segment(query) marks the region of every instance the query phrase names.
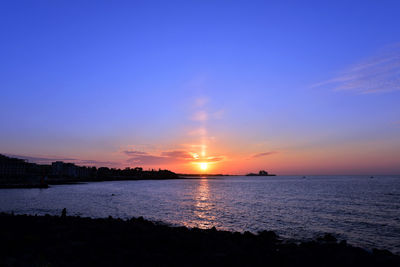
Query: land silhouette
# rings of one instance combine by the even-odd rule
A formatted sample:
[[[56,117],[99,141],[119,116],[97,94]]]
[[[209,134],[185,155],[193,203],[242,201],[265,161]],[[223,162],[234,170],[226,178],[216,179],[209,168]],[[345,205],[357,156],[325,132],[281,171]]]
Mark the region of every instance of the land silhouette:
[[[327,234],[310,241],[296,242],[281,239],[277,234],[271,231],[262,231],[257,234],[221,231],[214,228],[205,230],[196,228],[172,227],[166,225],[145,220],[141,217],[127,220],[108,218],[96,219],[67,216],[67,211],[63,209],[60,216],[37,216],[19,215],[0,213],[0,266],[187,266],[400,266],[400,257],[386,250],[374,249],[370,252],[350,245],[343,241],[338,241],[334,236]]]
[[[230,176],[235,175],[221,174],[178,174],[169,170],[158,169],[153,169],[145,170],[141,167],[127,167],[123,169],[102,167],[79,166],[73,163],[67,163],[60,161],[56,161],[51,164],[42,164],[30,163],[23,159],[10,157],[0,154],[0,188],[46,188],[50,185],[80,183],[85,182],[106,181],[129,180],[154,180],[194,178]],[[247,174],[246,176],[275,176],[275,174],[270,174],[262,169],[258,174],[252,173]]]
[[[78,166],[73,163],[67,163],[60,161],[53,162],[52,164],[42,164],[30,163],[22,159],[9,157],[0,154],[0,188],[45,188],[52,184],[63,184],[84,182],[97,181],[133,180],[173,179],[177,179],[181,177],[170,170],[155,169],[145,170],[141,167],[127,168],[122,169],[103,167],[96,167]]]

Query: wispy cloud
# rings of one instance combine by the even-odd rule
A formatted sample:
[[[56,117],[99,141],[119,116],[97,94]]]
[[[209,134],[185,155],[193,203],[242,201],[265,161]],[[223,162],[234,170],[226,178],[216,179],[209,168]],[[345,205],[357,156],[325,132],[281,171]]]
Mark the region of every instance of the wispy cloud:
[[[329,80],[315,84],[311,87],[320,87],[329,88],[335,90],[345,90],[354,91],[362,94],[391,92],[400,90],[400,43],[386,48],[385,51],[381,52],[369,59],[359,63],[352,67],[342,72],[335,77]]]
[[[197,121],[207,121],[208,117],[208,113],[206,111],[202,110],[201,111],[197,111],[191,118],[192,120]]]
[[[193,159],[192,153],[186,152],[188,151],[177,150],[179,151],[169,151],[163,152],[162,151],[161,156],[172,158],[189,159]]]
[[[188,135],[195,136],[205,136],[207,135],[207,131],[204,127],[200,127],[200,128],[195,129],[188,132]]]
[[[140,155],[132,157],[131,156],[128,160],[127,158],[127,162],[131,164],[142,165],[158,165],[174,163],[175,162],[170,159],[171,158],[159,156],[147,154],[148,155]]]
[[[276,151],[271,151],[269,152],[265,152],[252,155],[251,158],[258,158],[268,156],[279,153]]]
[[[163,151],[158,154],[153,154],[145,152],[137,151],[124,151],[122,152],[130,157],[126,161],[131,164],[144,165],[151,165],[174,164],[179,164],[203,162],[212,163],[218,162],[223,160],[225,158],[222,156],[215,156],[203,157],[197,153],[189,151],[183,150],[174,150],[172,151]]]
[[[74,163],[81,166],[89,166],[106,167],[116,167],[120,166],[120,163],[111,161],[107,161],[91,160],[80,160],[78,159],[73,161],[73,163]]]
[[[145,152],[133,150],[127,150],[123,151],[123,153],[129,156],[134,156],[143,155],[147,155],[147,153]]]
[[[214,163],[219,162],[224,160],[224,157],[222,156],[210,156],[212,157],[207,157],[203,159],[198,159],[195,161],[193,162],[199,162]]]

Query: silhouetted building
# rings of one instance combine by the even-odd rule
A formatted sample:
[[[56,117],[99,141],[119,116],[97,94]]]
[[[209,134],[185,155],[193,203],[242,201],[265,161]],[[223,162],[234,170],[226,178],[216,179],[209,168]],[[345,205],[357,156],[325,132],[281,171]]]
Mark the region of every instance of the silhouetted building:
[[[23,159],[11,158],[0,154],[0,175],[1,183],[5,184],[10,183],[17,183],[26,182],[31,183],[40,181],[44,183],[45,181],[54,182],[61,182],[64,178],[78,180],[79,179],[86,181],[106,180],[155,179],[173,179],[180,177],[176,174],[167,170],[153,170],[145,171],[140,167],[120,169],[115,168],[101,167],[100,168],[92,167],[78,166],[73,163],[65,163],[61,161],[54,162],[50,165],[43,165],[27,162]]]
[[[91,169],[87,167],[81,166],[82,167],[77,167],[77,176],[81,178],[86,178],[92,176],[90,175],[91,173]]]
[[[18,178],[26,176],[29,163],[22,159],[12,158],[5,156],[0,154],[0,178]]]
[[[65,163],[61,161],[57,161],[52,163],[52,174],[53,176],[62,177],[78,177],[78,168],[75,164],[71,163]]]

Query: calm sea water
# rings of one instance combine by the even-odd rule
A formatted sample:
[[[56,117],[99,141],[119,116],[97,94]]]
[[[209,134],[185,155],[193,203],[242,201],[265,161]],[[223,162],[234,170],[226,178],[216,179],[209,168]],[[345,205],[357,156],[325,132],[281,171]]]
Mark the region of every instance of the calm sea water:
[[[141,216],[151,220],[160,221],[175,225],[184,225],[190,227],[210,228],[214,226],[218,229],[256,232],[262,230],[274,230],[282,237],[303,240],[328,232],[334,234],[340,239],[346,239],[349,243],[366,248],[378,247],[400,254],[400,176],[377,176],[373,178],[362,176],[312,176],[305,178],[298,176],[279,176],[275,177],[233,177],[183,180],[98,182],[76,185],[65,185],[53,186],[49,189],[0,189],[0,211],[33,214],[60,214],[63,207],[67,208],[68,214],[95,217],[106,217],[110,215],[114,217],[126,218]]]

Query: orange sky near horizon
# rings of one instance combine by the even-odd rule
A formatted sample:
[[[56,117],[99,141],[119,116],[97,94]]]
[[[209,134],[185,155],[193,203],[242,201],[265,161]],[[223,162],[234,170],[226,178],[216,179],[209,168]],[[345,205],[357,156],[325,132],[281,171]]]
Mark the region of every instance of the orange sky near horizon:
[[[233,174],[243,174],[265,170],[269,172],[282,175],[300,174],[324,174],[328,175],[351,174],[360,174],[371,175],[400,173],[398,168],[392,166],[399,166],[400,152],[400,146],[394,146],[390,140],[373,142],[355,141],[351,143],[333,144],[327,144],[318,146],[312,145],[282,146],[278,143],[271,146],[270,150],[258,150],[254,147],[248,146],[244,149],[239,145],[233,145],[231,140],[220,141],[215,140],[211,142],[190,145],[186,144],[180,146],[181,149],[174,150],[170,149],[147,151],[143,149],[127,149],[116,153],[120,167],[129,167],[142,166],[146,168],[164,168],[180,173]],[[206,162],[206,168],[203,167]]]

